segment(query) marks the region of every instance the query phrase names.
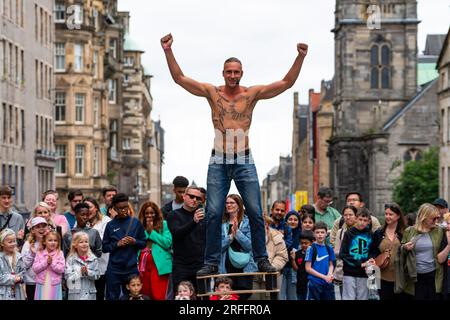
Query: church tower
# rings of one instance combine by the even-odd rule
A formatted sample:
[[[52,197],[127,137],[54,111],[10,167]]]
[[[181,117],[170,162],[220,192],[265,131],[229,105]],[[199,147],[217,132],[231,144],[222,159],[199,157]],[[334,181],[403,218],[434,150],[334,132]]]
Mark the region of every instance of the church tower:
[[[417,93],[417,35],[418,25],[416,0],[336,0],[334,36],[335,40],[335,83],[334,102],[335,114],[333,134],[329,142],[330,172],[330,183],[335,193],[338,210],[345,204],[345,194],[353,190],[361,193],[367,206],[375,213],[381,208],[383,199],[390,198],[392,191],[392,184],[386,182],[386,173],[389,169],[384,161],[388,156],[389,133],[383,130],[384,125],[401,110]],[[377,13],[381,20],[377,22]]]

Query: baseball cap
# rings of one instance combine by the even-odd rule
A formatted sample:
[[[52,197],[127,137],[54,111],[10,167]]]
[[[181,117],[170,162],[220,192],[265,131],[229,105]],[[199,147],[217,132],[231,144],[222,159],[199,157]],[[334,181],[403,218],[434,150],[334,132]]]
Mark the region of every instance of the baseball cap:
[[[48,224],[46,220],[42,217],[36,217],[31,220],[31,228],[32,228],[37,225],[42,223],[47,224]]]
[[[441,198],[437,198],[433,203],[434,206],[438,205],[445,208],[448,208],[448,204],[447,201]]]

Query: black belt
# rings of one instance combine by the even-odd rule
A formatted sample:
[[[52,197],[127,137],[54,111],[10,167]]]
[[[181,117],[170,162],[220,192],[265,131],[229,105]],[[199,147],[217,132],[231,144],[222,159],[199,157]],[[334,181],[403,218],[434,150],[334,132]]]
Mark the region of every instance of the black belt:
[[[242,154],[242,152],[238,153],[233,153],[233,159],[237,159],[238,156],[243,156],[241,155],[248,156],[250,155],[250,149],[246,149]],[[227,158],[228,153],[219,152],[214,149],[213,149],[211,153],[212,156],[215,156],[217,154],[221,154],[223,158]],[[228,158],[230,158],[229,156]]]

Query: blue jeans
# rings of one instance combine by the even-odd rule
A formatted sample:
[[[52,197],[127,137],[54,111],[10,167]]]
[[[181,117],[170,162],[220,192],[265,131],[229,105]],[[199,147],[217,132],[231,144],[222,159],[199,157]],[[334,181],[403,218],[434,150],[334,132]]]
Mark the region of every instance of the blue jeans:
[[[288,266],[282,269],[282,279],[280,291],[279,296],[279,300],[297,300],[297,294],[296,292],[297,288],[296,283],[293,283],[293,277],[296,277],[296,272],[294,275],[292,272],[292,267]],[[290,264],[289,260],[287,264]]]
[[[204,264],[219,266],[221,257],[221,229],[226,197],[229,191],[232,179],[233,180],[242,198],[250,224],[253,254],[253,258],[255,262],[265,259],[267,255],[265,244],[265,234],[264,221],[262,215],[260,188],[256,168],[251,153],[247,155],[240,155],[234,159],[225,159],[219,155],[211,156],[207,176],[207,192],[206,221],[207,225],[206,244]]]

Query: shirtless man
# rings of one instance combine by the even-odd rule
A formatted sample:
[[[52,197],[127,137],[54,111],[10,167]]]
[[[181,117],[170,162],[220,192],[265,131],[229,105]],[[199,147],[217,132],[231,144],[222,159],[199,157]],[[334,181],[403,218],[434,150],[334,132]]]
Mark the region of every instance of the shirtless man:
[[[161,39],[161,44],[165,53],[170,72],[175,82],[192,94],[206,98],[211,108],[213,125],[215,130],[214,148],[209,163],[207,179],[207,205],[206,212],[207,232],[204,265],[197,273],[198,277],[217,273],[221,257],[221,225],[226,197],[233,179],[239,192],[242,197],[250,223],[252,241],[253,257],[260,272],[275,272],[276,270],[268,261],[265,243],[265,232],[262,214],[260,188],[256,170],[249,147],[248,133],[251,123],[253,110],[258,100],[273,98],[293,86],[300,72],[303,61],[307,53],[308,48],[307,44],[297,44],[298,54],[291,68],[283,79],[268,85],[260,85],[249,87],[240,86],[240,81],[243,75],[242,65],[238,58],[228,58],[224,64],[223,74],[225,85],[216,87],[211,84],[198,82],[184,75],[175,58],[171,48],[173,41],[172,35],[168,34]]]

